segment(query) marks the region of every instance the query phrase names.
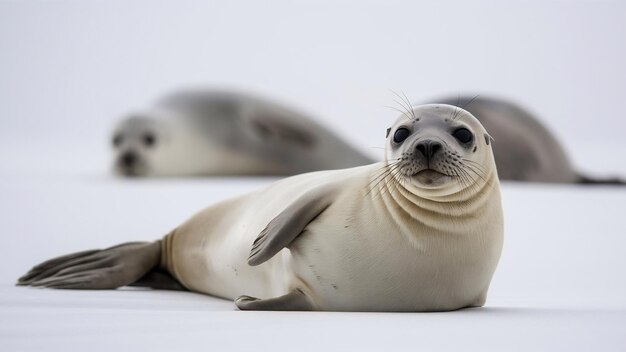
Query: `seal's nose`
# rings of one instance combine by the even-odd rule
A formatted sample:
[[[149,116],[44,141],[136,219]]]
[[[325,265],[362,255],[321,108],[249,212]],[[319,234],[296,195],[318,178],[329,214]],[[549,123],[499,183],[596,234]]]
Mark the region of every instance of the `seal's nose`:
[[[430,140],[426,140],[421,142],[417,144],[416,149],[418,151],[428,160],[432,159],[434,155],[442,149],[442,146],[440,142]]]
[[[129,167],[129,168],[134,166],[138,159],[136,154],[132,152],[127,152],[122,155],[120,159],[121,164],[125,167]]]

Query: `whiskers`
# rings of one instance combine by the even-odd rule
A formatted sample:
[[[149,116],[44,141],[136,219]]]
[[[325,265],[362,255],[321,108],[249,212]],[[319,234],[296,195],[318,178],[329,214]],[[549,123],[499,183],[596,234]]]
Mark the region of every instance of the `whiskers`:
[[[478,98],[480,94],[476,94],[475,96],[470,99],[464,104],[461,107],[460,102],[460,94],[457,99],[457,104],[456,102],[455,107],[450,116],[451,120],[457,120],[460,116],[462,111],[472,103]]]
[[[399,108],[394,106],[384,106],[394,110],[398,112],[403,115],[407,116],[411,120],[419,120],[414,111],[413,106],[410,100],[405,93],[401,91],[402,95],[401,95],[394,91],[390,90],[396,97],[392,100],[399,105]]]
[[[406,188],[409,178],[416,175],[411,173],[414,169],[415,165],[410,162],[412,155],[409,153],[405,153],[400,157],[390,160],[374,172],[374,177],[367,183],[365,196],[372,194],[376,197],[397,191],[399,187]],[[487,170],[484,166],[477,162],[466,158],[459,158],[443,167],[446,171],[444,174],[452,178],[453,182],[457,183],[461,193],[469,192],[474,193],[480,191],[489,181]]]
[[[374,176],[366,187],[367,190],[365,194],[367,196],[371,194],[374,194],[375,197],[384,194],[385,191],[390,192],[397,189],[398,185],[404,185],[404,177],[402,173],[402,161],[406,159],[406,156],[402,156],[398,158],[389,160],[379,169],[375,171]],[[376,189],[379,193],[373,193]],[[382,187],[383,184],[386,187]]]
[[[463,158],[454,164],[454,168],[452,168],[452,172],[462,191],[479,191],[480,189],[478,179],[482,180],[484,184],[487,183],[487,171],[481,164],[472,160]]]

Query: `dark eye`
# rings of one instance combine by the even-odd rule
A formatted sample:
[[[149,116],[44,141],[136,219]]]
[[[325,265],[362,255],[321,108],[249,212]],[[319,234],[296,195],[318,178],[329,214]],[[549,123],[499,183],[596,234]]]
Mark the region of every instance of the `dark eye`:
[[[142,138],[145,146],[150,147],[154,145],[156,141],[156,139],[154,135],[150,133],[146,133],[148,134],[144,134]]]
[[[114,147],[118,147],[122,144],[123,140],[123,136],[120,134],[118,134],[113,137],[112,143]]]
[[[410,134],[410,132],[408,129],[404,128],[400,128],[394,133],[393,140],[394,142],[400,144],[398,143],[402,143]]]
[[[465,128],[459,128],[453,132],[453,136],[459,141],[462,143],[468,143],[472,141],[473,137],[472,133],[467,129]]]

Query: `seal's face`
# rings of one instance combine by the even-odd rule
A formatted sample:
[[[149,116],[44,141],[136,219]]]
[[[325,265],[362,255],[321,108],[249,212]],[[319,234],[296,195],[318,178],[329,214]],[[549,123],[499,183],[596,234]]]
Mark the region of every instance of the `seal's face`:
[[[447,189],[453,192],[475,185],[479,180],[484,180],[493,160],[489,137],[478,120],[466,111],[449,105],[434,104],[415,107],[409,114],[401,116],[387,132],[387,164],[398,171],[394,173],[397,180],[406,187],[417,189]]]
[[[115,131],[111,142],[115,151],[114,170],[118,173],[127,176],[144,176],[149,173],[155,151],[159,149],[163,141],[157,121],[150,118],[133,116],[126,119],[121,124]]]

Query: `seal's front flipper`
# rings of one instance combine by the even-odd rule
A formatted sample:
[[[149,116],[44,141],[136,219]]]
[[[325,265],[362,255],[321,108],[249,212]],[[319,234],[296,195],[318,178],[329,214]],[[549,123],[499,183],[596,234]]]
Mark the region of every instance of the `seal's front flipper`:
[[[296,289],[287,294],[279,297],[267,299],[260,299],[248,296],[240,296],[235,301],[236,306],[241,310],[257,310],[280,311],[305,311],[314,310],[313,306],[303,292],[298,289]]]
[[[111,289],[127,285],[137,281],[159,264],[161,257],[161,243],[159,241],[150,243],[144,242],[135,242],[118,245],[107,249],[87,251],[67,255],[52,259],[35,266],[26,274],[18,279],[18,285],[25,285],[64,289]]]
[[[287,208],[269,222],[267,226],[263,229],[254,242],[248,261],[249,265],[254,266],[258,265],[268,260],[281,250],[289,245],[304,229],[310,222],[324,211],[331,203],[333,198],[332,193],[333,186],[314,189],[305,194],[287,206]]]
[[[253,113],[250,119],[253,129],[261,139],[280,145],[285,144],[289,148],[297,147],[302,148],[311,148],[315,146],[317,142],[315,134],[310,131],[301,123],[296,123],[298,119],[293,119],[291,116],[275,112],[258,111]]]

